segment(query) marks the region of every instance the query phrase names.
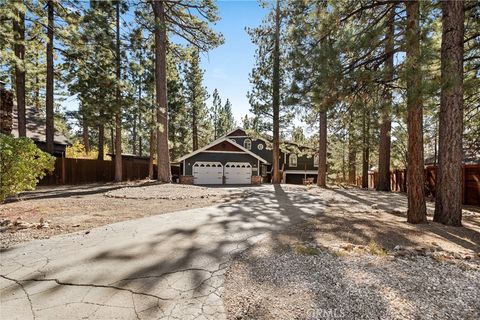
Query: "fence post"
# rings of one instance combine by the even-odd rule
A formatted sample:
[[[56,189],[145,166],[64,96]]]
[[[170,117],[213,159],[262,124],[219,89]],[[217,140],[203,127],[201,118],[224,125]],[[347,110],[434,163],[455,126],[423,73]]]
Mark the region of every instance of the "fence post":
[[[465,165],[462,165],[462,204],[466,204],[466,191],[465,193],[466,185],[466,177],[465,173],[466,167]]]

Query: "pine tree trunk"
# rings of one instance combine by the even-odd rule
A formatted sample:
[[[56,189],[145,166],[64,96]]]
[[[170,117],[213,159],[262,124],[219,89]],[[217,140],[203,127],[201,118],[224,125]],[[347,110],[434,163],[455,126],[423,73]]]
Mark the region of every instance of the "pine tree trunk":
[[[153,180],[154,178],[154,161],[156,150],[156,132],[155,128],[156,120],[156,116],[155,118],[156,113],[153,109],[151,112],[150,128],[149,141],[149,178]],[[153,88],[151,99],[151,104],[154,105],[155,103],[155,88]]]
[[[356,165],[357,151],[355,138],[354,133],[355,127],[354,129],[353,120],[353,114],[351,121],[350,119],[349,128],[348,153],[348,175],[349,183],[355,185],[356,183]]]
[[[137,110],[134,114],[133,126],[132,139],[132,150],[134,155],[138,154],[137,153],[137,117],[138,119],[138,127],[140,127],[141,115],[141,96],[142,92],[141,81],[139,81],[138,100]],[[141,61],[140,64],[141,66]]]
[[[154,177],[154,165],[153,167],[154,160],[156,140],[155,137],[155,130],[151,129],[150,131],[149,144],[149,179],[151,179],[151,181]]]
[[[18,20],[13,18],[14,41],[15,39],[14,50],[16,58],[21,61],[20,66],[18,60],[15,64],[15,85],[18,122],[18,133],[19,137],[26,137],[26,117],[25,94],[25,77],[26,73],[24,60],[25,56],[25,48],[24,44],[25,38],[25,17],[24,13],[17,9]]]
[[[216,139],[220,136],[218,134],[219,132],[219,123],[218,116],[219,110],[217,110],[217,106],[215,104],[213,107],[213,115],[214,133],[214,140],[218,140]]]
[[[53,1],[49,0],[51,1],[47,1],[48,21],[48,27],[47,32],[48,40],[46,48],[46,61],[47,65],[46,84],[46,148],[48,153],[53,154],[54,150],[54,81],[54,63],[53,59],[54,21],[54,14]]]
[[[362,188],[368,189],[369,185],[368,181],[369,173],[369,139],[369,124],[370,120],[369,117],[369,113],[366,106],[363,110],[363,130],[362,163]]]
[[[443,16],[442,21],[443,27],[441,51],[441,80],[442,84],[439,121],[439,153],[437,177],[434,221],[453,226],[461,226],[462,212],[462,160],[463,156],[462,147],[463,121],[463,92],[464,22],[465,14],[463,1],[442,1]]]
[[[143,136],[139,135],[138,144],[139,144],[138,148],[139,146],[139,156],[142,157],[143,155],[143,149],[142,151],[143,147],[142,137]]]
[[[38,74],[36,74],[35,77],[34,96],[34,100],[33,102],[35,110],[38,112],[40,111],[40,83]],[[35,63],[35,69],[38,69],[39,65],[38,67],[39,63],[38,62],[40,58],[40,54],[38,53],[36,54]]]
[[[105,134],[105,127],[103,123],[101,123],[98,127],[98,154],[97,159],[100,160],[104,160],[104,154]],[[102,121],[103,117],[102,114],[101,117],[100,121]]]
[[[422,78],[420,61],[420,36],[419,13],[419,1],[406,1],[407,16],[406,41],[406,61],[407,105],[408,156],[407,163],[407,194],[408,202],[407,221],[410,223],[427,223],[424,183],[423,125],[422,98]]]
[[[317,185],[320,187],[325,188],[327,187],[326,183],[327,169],[327,114],[324,110],[319,113],[319,161],[317,179]]]
[[[137,113],[134,114],[132,133],[132,152],[135,156],[137,153]]]
[[[391,120],[392,98],[392,90],[386,86],[384,94],[384,100],[381,112],[381,121],[379,143],[379,145],[378,179],[376,189],[378,191],[391,191],[390,180],[391,137]],[[386,55],[385,67],[385,83],[391,83],[393,79],[394,65],[394,26],[395,4],[390,10],[387,20],[387,24],[386,41],[384,50]]]
[[[82,120],[82,138],[85,151],[87,155],[90,153],[89,133],[89,130],[87,121],[85,115],[83,115]]]
[[[348,175],[348,179],[350,184],[356,184],[356,148],[349,143],[348,162],[348,169],[349,167]]]
[[[111,126],[110,129],[110,139],[111,153],[115,154],[115,133],[114,135],[115,126]]]
[[[277,0],[276,6],[275,27],[275,34],[273,56],[273,65],[272,88],[273,95],[272,97],[273,119],[273,133],[272,168],[273,172],[272,177],[272,183],[277,184],[281,183],[281,177],[279,165],[280,149],[280,136],[279,131],[280,123],[280,13],[279,0]]]
[[[171,182],[171,174],[169,153],[168,144],[168,116],[167,93],[166,61],[167,41],[164,1],[151,1],[155,18],[155,71],[156,95],[157,115],[157,174],[158,172],[157,180],[163,182]]]
[[[117,110],[115,116],[115,181],[118,182],[122,181],[122,137],[121,118],[122,110],[121,106],[120,87],[119,83],[121,79],[120,54],[120,1],[116,1],[116,83],[116,105]]]
[[[342,167],[341,165],[342,171],[342,183],[344,183],[347,181],[346,178],[346,156],[345,152],[346,142],[343,138],[342,145]]]
[[[195,103],[192,102],[192,145],[193,151],[197,150],[198,148],[198,128],[197,109]],[[194,100],[195,100],[195,98],[191,99]]]
[[[143,150],[142,139],[142,135],[141,131],[138,135],[138,153],[140,157],[143,155]],[[140,113],[139,122],[139,128],[141,128],[141,120],[142,118]]]
[[[434,166],[437,166],[438,160],[438,118],[436,121],[435,119],[434,137]]]
[[[142,112],[143,114],[142,105],[142,81],[142,77],[140,77],[139,86],[139,103],[138,116],[139,114],[138,123],[138,127],[140,131],[138,135],[138,146],[139,156],[142,156],[143,152],[142,147],[143,149],[142,142]],[[140,67],[144,66],[143,65],[143,62],[142,51],[140,53]]]

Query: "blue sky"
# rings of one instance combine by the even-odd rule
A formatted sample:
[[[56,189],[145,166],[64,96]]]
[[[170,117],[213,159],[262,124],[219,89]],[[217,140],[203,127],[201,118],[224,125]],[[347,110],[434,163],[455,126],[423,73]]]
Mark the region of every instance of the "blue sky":
[[[221,20],[214,25],[211,26],[214,30],[223,34],[225,40],[224,44],[214,49],[207,53],[202,53],[202,67],[205,71],[204,78],[204,84],[211,96],[216,87],[224,104],[227,99],[231,100],[233,113],[238,125],[241,126],[241,119],[245,114],[249,113],[249,105],[246,94],[250,87],[248,75],[252,68],[254,63],[254,56],[255,48],[245,30],[245,27],[254,27],[259,25],[268,11],[260,6],[256,0],[226,0],[217,2]],[[75,96],[70,96],[62,104],[66,109],[71,110],[78,108],[78,101]],[[210,97],[207,101],[207,106],[211,108],[212,100]],[[123,18],[129,20],[132,15]]]
[[[249,106],[246,94],[250,87],[248,75],[252,68],[254,63],[254,57],[255,47],[251,42],[249,37],[245,30],[245,27],[254,27],[260,24],[267,11],[259,6],[258,2],[254,0],[244,1],[218,1],[219,15],[222,19],[212,28],[224,35],[225,43],[221,46],[207,53],[202,55],[202,66],[205,71],[204,79],[204,83],[207,88],[209,93],[212,94],[214,89],[218,88],[223,104],[227,98],[232,102],[232,108],[234,116],[238,124],[241,125],[241,119],[245,114],[249,112]],[[207,106],[211,106],[211,99],[208,99]]]

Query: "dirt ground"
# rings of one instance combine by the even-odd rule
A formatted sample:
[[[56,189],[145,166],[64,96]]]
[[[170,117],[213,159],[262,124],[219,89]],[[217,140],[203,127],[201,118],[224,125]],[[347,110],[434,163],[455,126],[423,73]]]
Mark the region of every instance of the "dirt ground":
[[[465,207],[463,213],[463,227],[451,227],[432,222],[434,207],[434,202],[427,203],[429,224],[411,225],[406,222],[407,201],[404,194],[355,189],[333,188],[326,190],[313,187],[306,190],[316,198],[310,199],[308,205],[294,201],[288,195],[295,187],[284,187],[287,196],[277,196],[279,206],[289,206],[301,215],[304,207],[325,206],[322,211],[285,231],[270,236],[236,257],[226,274],[224,301],[229,319],[427,319],[480,319],[480,207]]]
[[[6,248],[15,244],[35,239],[48,238],[55,235],[88,230],[95,227],[121,221],[186,209],[204,207],[233,200],[241,194],[231,189],[205,188],[196,186],[176,185],[161,185],[150,182],[136,182],[138,183],[106,184],[93,184],[77,186],[45,187],[39,187],[36,191],[24,193],[17,198],[11,199],[4,204],[0,204],[0,248]]]
[[[427,202],[427,214],[428,224],[413,225],[406,222],[407,200],[404,194],[400,193],[377,192],[372,190],[363,190],[355,188],[346,189],[340,188],[329,190],[321,190],[317,188],[311,188],[310,193],[321,195],[327,202],[327,210],[304,229],[312,233],[317,242],[326,246],[339,245],[349,243],[360,245],[368,245],[372,240],[385,249],[391,250],[398,245],[404,247],[438,247],[448,251],[461,252],[480,252],[480,207],[466,206],[463,211],[462,227],[452,227],[433,222],[434,202]]]

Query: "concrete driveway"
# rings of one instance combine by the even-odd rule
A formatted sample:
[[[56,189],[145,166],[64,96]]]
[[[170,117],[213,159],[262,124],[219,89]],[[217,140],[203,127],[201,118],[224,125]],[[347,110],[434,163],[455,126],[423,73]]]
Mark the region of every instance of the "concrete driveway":
[[[32,242],[5,250],[1,253],[0,276],[0,319],[219,319],[225,318],[222,297],[224,273],[234,255],[260,239],[293,224],[298,223],[323,210],[326,204],[317,196],[307,193],[303,187],[266,185],[259,187],[244,188],[247,195],[242,201],[205,208],[188,210],[117,223],[93,229],[88,233],[76,233]]]

